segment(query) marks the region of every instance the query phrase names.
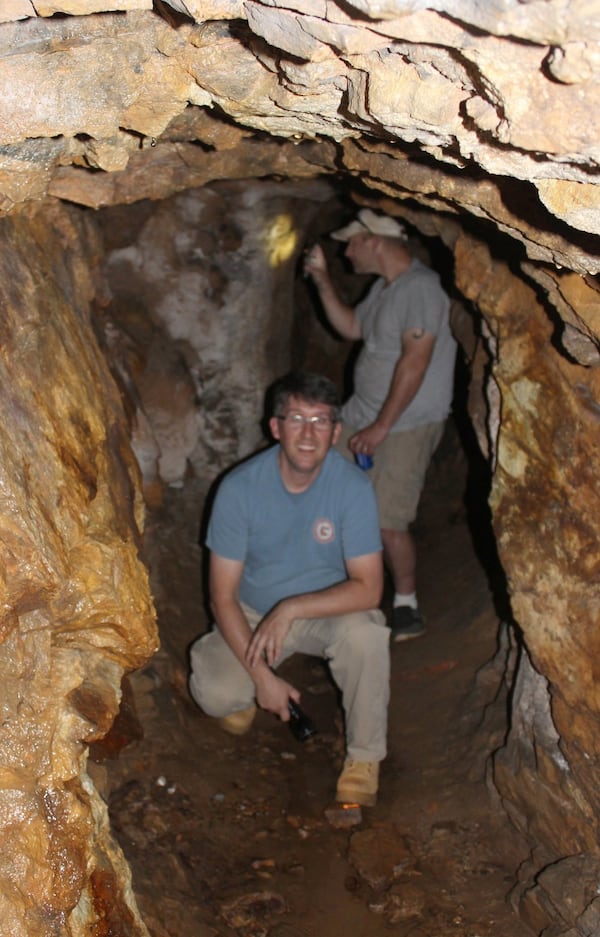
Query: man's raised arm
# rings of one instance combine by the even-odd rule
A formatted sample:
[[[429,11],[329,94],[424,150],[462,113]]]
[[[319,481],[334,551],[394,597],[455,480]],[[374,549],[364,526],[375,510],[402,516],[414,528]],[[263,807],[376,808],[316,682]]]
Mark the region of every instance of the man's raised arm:
[[[315,245],[310,250],[305,261],[305,270],[312,278],[318,290],[320,298],[329,321],[342,338],[354,341],[361,339],[361,329],[353,308],[342,301],[333,285],[328,269],[326,258],[320,245]]]

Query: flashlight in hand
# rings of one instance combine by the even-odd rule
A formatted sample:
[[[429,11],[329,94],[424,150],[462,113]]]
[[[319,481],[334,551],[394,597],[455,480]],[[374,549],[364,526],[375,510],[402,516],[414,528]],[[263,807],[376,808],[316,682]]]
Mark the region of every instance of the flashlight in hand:
[[[305,741],[316,734],[316,728],[311,719],[307,716],[296,702],[289,698],[288,705],[290,715],[289,724],[290,730],[297,740],[301,741]]]

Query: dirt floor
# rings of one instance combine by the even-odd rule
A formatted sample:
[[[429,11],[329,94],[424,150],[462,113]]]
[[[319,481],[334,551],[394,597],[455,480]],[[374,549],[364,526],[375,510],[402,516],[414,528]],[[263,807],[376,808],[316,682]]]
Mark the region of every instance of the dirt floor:
[[[198,544],[198,514],[193,505],[202,503],[201,493],[175,489],[149,521],[149,552],[163,643],[161,651],[143,672],[133,675],[116,735],[131,740],[114,759],[97,749],[95,770],[102,779],[115,831],[132,868],[134,889],[151,937],[377,937],[391,932],[403,937],[531,937],[506,901],[520,860],[515,835],[486,785],[486,763],[506,730],[501,669],[497,663],[499,623],[481,561],[476,558],[464,495],[465,475],[460,456],[437,460],[432,468],[416,532],[420,561],[420,593],[429,631],[423,638],[393,646],[389,755],[382,768],[379,801],[376,808],[342,812],[331,800],[344,755],[342,725],[336,691],[321,661],[297,657],[285,669],[302,693],[302,705],[318,725],[318,734],[306,743],[295,741],[287,727],[262,711],[246,737],[228,737],[192,703],[185,689],[188,644],[207,624],[202,595],[202,554]]]

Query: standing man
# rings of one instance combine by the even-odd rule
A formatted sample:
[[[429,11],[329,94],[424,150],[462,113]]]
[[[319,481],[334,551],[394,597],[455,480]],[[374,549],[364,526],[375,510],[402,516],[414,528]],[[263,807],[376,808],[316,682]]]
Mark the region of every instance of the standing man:
[[[378,500],[384,556],[395,587],[391,628],[394,642],[420,636],[425,630],[416,595],[416,551],[409,525],[414,521],[429,462],[440,440],[452,400],[456,345],[449,328],[449,300],[442,288],[437,274],[410,254],[404,227],[395,219],[363,208],[354,221],[330,236],[347,244],[345,252],[356,273],[379,275],[366,297],[354,309],[343,302],[333,285],[321,246],[312,247],[305,260],[305,270],[313,278],[329,321],[343,338],[364,342],[354,370],[354,392],[341,411],[344,425],[339,442],[346,453],[372,455],[374,464],[370,471]]]
[[[324,657],[341,692],[346,724],[347,758],[337,783],[336,800],[370,806],[376,802],[380,761],[385,757],[389,692],[389,632],[379,608],[383,585],[383,567],[376,499],[369,479],[331,447],[340,436],[340,403],[335,384],[320,375],[301,372],[288,375],[275,385],[269,429],[277,443],[238,466],[224,478],[217,493],[207,535],[210,558],[209,589],[215,628],[192,645],[190,691],[197,704],[230,732],[240,735],[249,729],[258,706],[288,722],[290,700],[299,702],[299,691],[272,669],[295,652]]]

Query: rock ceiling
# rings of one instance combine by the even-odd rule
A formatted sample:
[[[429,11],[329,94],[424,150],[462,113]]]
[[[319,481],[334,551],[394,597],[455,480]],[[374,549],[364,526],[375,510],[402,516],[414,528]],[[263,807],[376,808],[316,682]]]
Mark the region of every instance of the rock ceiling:
[[[79,0],[9,0],[0,9],[0,212],[7,213],[50,196],[95,208],[165,196],[221,178],[273,177],[303,179],[333,174],[391,211],[401,213],[425,232],[454,241],[452,220],[479,225],[484,241],[498,231],[518,247],[523,274],[540,285],[568,327],[563,338],[569,353],[586,366],[598,361],[598,296],[595,276],[600,269],[600,187],[597,183],[600,158],[600,3],[596,0],[494,0],[484,3],[465,0],[352,0],[289,0],[169,0]]]
[[[467,214],[490,222],[526,246],[528,258],[589,275],[599,272],[600,254],[594,235],[600,230],[600,187],[596,184],[600,155],[600,5],[596,0],[517,2],[513,0],[437,0],[429,3],[416,0],[291,0],[286,4],[263,0],[157,0],[153,11],[150,0],[9,0],[2,5],[0,35],[0,204],[4,212],[47,194],[95,207],[163,195],[226,175],[278,174],[300,178],[335,171],[366,180],[371,188],[394,199],[415,201],[435,212]]]

